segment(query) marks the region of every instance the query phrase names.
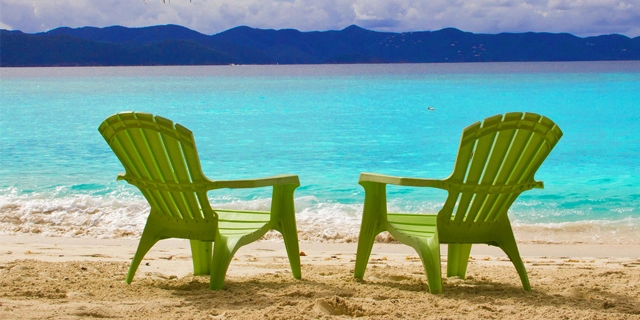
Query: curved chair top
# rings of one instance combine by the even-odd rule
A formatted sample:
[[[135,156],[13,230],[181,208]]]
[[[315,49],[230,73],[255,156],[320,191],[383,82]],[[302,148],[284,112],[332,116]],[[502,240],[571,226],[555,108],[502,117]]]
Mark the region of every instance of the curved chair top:
[[[500,114],[489,117],[468,126],[463,130],[461,141],[461,146],[468,144],[484,136],[505,130],[528,130],[543,137],[550,148],[554,147],[563,135],[561,129],[549,118],[533,113],[511,112],[504,115]]]

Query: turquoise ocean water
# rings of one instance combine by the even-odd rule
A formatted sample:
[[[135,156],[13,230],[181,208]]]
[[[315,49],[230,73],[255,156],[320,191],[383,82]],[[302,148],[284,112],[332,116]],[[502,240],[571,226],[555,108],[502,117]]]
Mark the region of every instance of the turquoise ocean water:
[[[298,174],[302,185],[295,193],[300,238],[309,241],[354,241],[358,233],[364,194],[357,182],[360,171],[430,178],[445,178],[451,173],[462,128],[491,115],[513,111],[535,112],[553,119],[562,129],[565,135],[535,176],[545,182],[545,188],[523,193],[509,212],[520,241],[583,242],[640,242],[640,62],[583,62],[579,63],[516,63],[256,66],[44,68],[1,68],[0,77],[0,234],[34,233],[59,236],[136,237],[141,233],[149,207],[134,187],[114,180],[123,169],[96,129],[109,114],[131,110],[149,112],[171,119],[193,130],[205,174],[212,179],[252,178],[285,173]],[[389,187],[391,208],[411,212],[438,212],[446,195],[442,191]],[[216,207],[268,209],[268,189],[252,191],[216,191],[208,193]]]

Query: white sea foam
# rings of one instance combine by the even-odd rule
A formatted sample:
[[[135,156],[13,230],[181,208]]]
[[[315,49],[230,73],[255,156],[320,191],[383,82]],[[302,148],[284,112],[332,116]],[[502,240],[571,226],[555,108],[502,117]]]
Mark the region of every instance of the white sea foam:
[[[70,197],[56,198],[48,198],[41,196],[30,196],[0,195],[0,233],[7,234],[32,233],[55,236],[87,236],[105,238],[139,236],[144,225],[149,208],[146,202],[142,199],[120,199],[113,197],[98,197],[87,195],[78,195]]]
[[[149,210],[147,202],[143,198],[127,194],[110,194],[105,196],[77,195],[61,197],[43,194],[20,195],[16,192],[8,192],[0,196],[0,234],[39,234],[50,236],[112,238],[138,238],[142,232]],[[516,221],[513,225],[518,241],[536,243],[640,243],[640,219],[630,217],[620,220],[586,220],[574,222],[548,223],[524,223]],[[308,242],[356,242],[360,227],[363,205],[321,201],[312,196],[295,198],[297,226],[300,240]],[[270,199],[241,200],[225,197],[211,199],[213,208],[222,208],[260,210],[268,210],[270,206]],[[441,204],[433,203],[415,204],[392,200],[389,204],[389,211],[438,212]],[[270,232],[264,238],[269,239],[277,239],[281,236],[276,232]],[[378,240],[389,240],[388,236],[383,234]],[[545,216],[556,216],[553,212]]]

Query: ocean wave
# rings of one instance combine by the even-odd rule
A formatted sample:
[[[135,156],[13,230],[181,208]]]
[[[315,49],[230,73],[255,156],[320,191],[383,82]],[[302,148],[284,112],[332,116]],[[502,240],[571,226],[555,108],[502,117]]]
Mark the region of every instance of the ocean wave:
[[[48,196],[44,194],[20,195],[11,194],[7,195],[0,195],[0,234],[40,234],[48,236],[68,236],[72,237],[85,236],[104,238],[139,236],[144,226],[149,208],[148,204],[142,199],[110,197],[99,197],[88,195],[78,195],[60,198]]]
[[[111,238],[137,238],[141,235],[149,210],[149,205],[143,198],[128,192],[115,192],[101,196],[77,194],[60,197],[54,193],[22,194],[10,190],[0,195],[0,234],[39,234],[47,236]],[[640,243],[640,218],[631,216],[620,219],[582,220],[567,222],[555,222],[557,217],[563,214],[557,208],[552,212],[539,212],[528,204],[514,207],[524,210],[510,213],[515,218],[513,223],[514,231],[519,242],[546,243]],[[321,200],[312,196],[295,198],[297,227],[300,241],[309,242],[357,242],[363,208],[363,204],[347,204]],[[270,199],[254,199],[246,200],[229,197],[210,198],[213,208],[260,210],[268,211],[271,203]],[[389,211],[420,212],[437,212],[441,207],[441,203],[389,200]],[[548,218],[547,222],[532,222],[516,218],[533,214]],[[385,242],[393,240],[388,234],[382,233],[377,240]],[[279,239],[280,235],[276,232],[269,232],[264,239]],[[574,217],[578,214],[574,212],[569,214]],[[622,208],[619,212],[630,212]]]

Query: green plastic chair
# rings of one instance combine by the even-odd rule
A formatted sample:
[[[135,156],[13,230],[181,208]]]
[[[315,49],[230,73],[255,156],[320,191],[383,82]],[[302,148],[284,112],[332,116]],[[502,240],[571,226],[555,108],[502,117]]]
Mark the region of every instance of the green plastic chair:
[[[192,131],[165,118],[146,113],[134,112],[122,112],[109,117],[99,126],[99,131],[123,165],[127,172],[118,176],[117,180],[124,180],[138,188],[152,207],[138,247],[131,263],[126,279],[127,284],[131,282],[142,259],[155,243],[162,239],[173,238],[190,239],[191,249],[195,275],[210,274],[210,290],[222,289],[227,270],[235,252],[242,246],[257,240],[270,230],[277,230],[282,234],[294,278],[301,279],[301,269],[293,197],[294,191],[299,185],[298,175],[283,175],[259,179],[213,181],[206,178],[202,171]],[[225,188],[253,188],[273,186],[271,212],[219,209],[212,209],[207,196],[209,190]]]
[[[500,247],[507,255],[515,266],[525,291],[531,290],[526,270],[520,256],[507,213],[510,206],[521,193],[532,188],[543,188],[543,182],[533,180],[535,173],[563,134],[559,127],[548,118],[532,113],[509,113],[488,118],[464,128],[453,172],[448,178],[441,180],[389,176],[370,173],[362,173],[359,180],[365,191],[365,200],[354,273],[355,278],[363,278],[376,235],[386,230],[397,240],[414,248],[420,257],[426,272],[430,293],[442,293],[440,243],[448,243],[447,277],[458,276],[464,279],[472,244],[481,243]],[[448,196],[441,210],[436,214],[387,213],[386,184],[413,187],[430,187],[448,190]]]

